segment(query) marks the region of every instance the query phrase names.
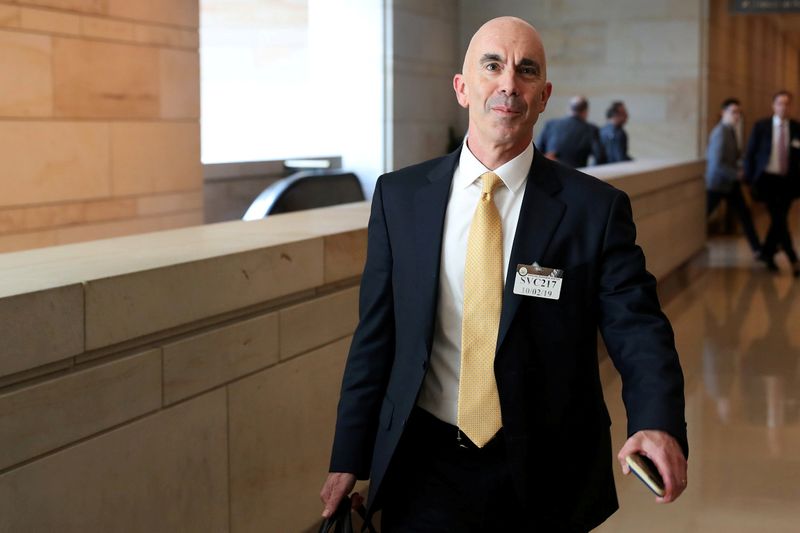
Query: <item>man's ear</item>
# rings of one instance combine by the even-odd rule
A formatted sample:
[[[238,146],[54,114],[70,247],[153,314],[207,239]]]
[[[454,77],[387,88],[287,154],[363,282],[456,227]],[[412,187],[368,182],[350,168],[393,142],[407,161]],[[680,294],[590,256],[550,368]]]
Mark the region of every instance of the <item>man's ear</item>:
[[[547,103],[552,93],[552,83],[548,81],[542,91],[541,96],[541,100],[539,113],[543,113],[546,108]]]
[[[457,99],[458,103],[464,108],[468,108],[468,98],[466,84],[464,78],[462,74],[455,74],[453,81],[453,86]]]

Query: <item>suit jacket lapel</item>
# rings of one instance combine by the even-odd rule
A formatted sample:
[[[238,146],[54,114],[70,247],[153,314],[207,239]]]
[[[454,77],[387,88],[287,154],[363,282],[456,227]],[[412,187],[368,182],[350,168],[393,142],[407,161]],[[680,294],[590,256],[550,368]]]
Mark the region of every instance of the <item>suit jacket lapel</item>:
[[[497,344],[498,350],[503,342],[521,302],[524,297],[513,293],[517,264],[531,264],[537,261],[542,267],[558,268],[562,265],[543,264],[542,260],[551,239],[563,216],[566,206],[559,200],[552,196],[563,187],[556,174],[555,165],[536,150],[526,184],[508,267]]]
[[[416,291],[419,296],[420,323],[424,329],[424,337],[429,355],[431,350],[439,284],[441,252],[445,215],[454,171],[460,155],[460,149],[445,157],[428,175],[426,183],[416,191],[414,201],[414,214],[415,250],[418,273],[416,277],[418,286],[410,289]]]

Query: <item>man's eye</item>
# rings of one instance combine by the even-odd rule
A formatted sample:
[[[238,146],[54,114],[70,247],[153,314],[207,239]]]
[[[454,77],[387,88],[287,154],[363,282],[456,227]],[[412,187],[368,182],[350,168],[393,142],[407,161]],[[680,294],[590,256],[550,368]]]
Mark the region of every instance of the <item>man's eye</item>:
[[[531,75],[535,75],[536,73],[535,69],[532,67],[521,67],[519,71],[520,71],[521,74],[531,76]]]
[[[486,69],[490,71],[494,71],[499,70],[500,66],[496,63],[489,63],[486,65]]]

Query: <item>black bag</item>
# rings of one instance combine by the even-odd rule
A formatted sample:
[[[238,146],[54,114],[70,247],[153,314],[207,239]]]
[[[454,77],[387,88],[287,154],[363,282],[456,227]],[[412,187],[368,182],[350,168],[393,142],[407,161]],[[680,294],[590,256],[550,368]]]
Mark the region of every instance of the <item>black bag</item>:
[[[319,529],[319,533],[355,533],[353,527],[351,512],[352,504],[350,497],[345,496],[342,500],[332,516],[324,520]],[[376,533],[376,531],[370,522],[365,522],[364,528],[371,533]],[[363,505],[356,509],[362,518],[366,520],[366,515]]]

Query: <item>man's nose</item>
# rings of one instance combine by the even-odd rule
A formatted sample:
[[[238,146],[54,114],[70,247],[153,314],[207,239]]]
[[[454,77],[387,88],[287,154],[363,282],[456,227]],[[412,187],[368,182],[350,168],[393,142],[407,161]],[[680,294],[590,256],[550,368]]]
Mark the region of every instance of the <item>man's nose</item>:
[[[499,89],[501,93],[507,96],[517,96],[518,94],[517,77],[514,69],[506,69],[501,76]]]

